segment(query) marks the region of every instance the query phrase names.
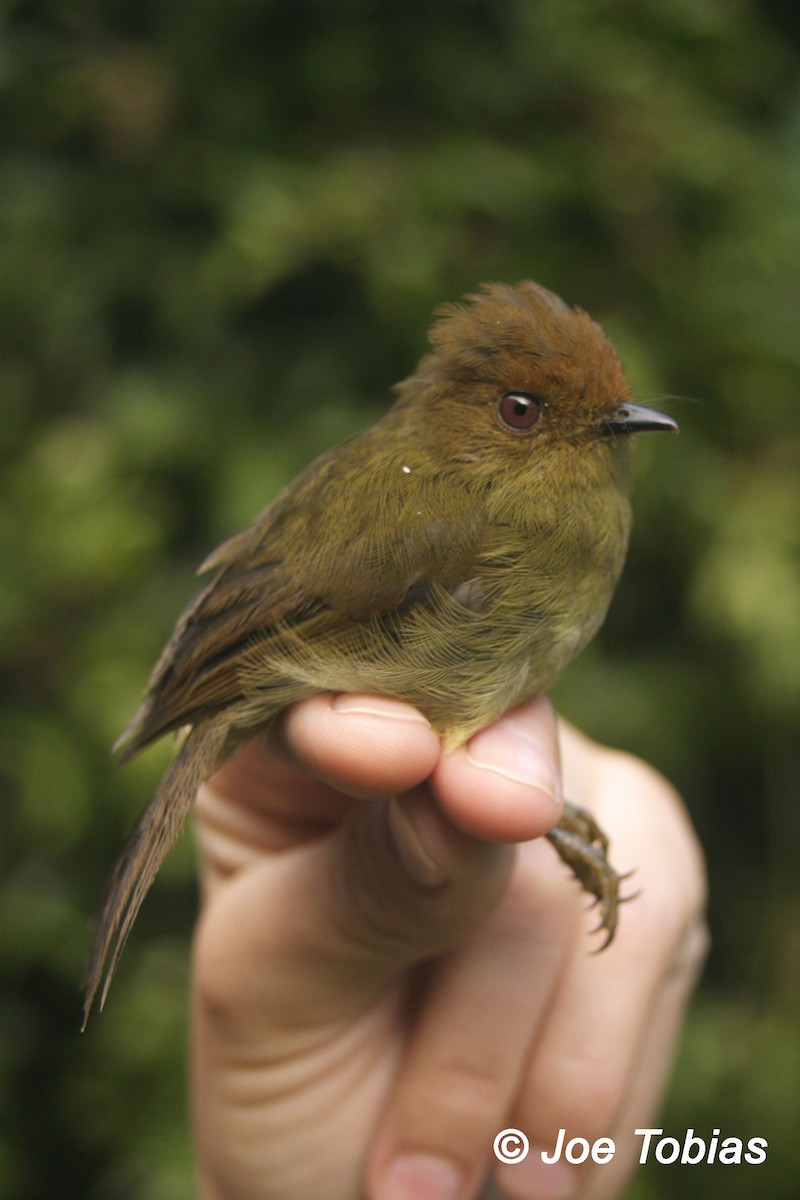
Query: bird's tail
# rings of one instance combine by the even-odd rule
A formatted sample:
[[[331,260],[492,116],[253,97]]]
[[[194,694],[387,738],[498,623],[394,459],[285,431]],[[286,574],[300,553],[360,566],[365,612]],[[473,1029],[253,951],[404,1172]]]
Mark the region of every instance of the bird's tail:
[[[154,797],[132,832],[110,879],[99,915],[86,964],[84,978],[85,994],[83,1028],[85,1028],[99,988],[99,1003],[101,1010],[123,949],[140,907],[167,853],[180,833],[199,787],[222,762],[226,730],[217,722],[209,722],[193,728],[164,777]]]

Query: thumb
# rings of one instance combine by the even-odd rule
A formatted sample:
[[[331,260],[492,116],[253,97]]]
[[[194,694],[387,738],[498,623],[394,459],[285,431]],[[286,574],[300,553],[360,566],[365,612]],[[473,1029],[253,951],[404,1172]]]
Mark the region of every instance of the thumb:
[[[513,866],[514,847],[480,841],[457,828],[436,805],[428,789],[422,785],[399,798],[359,803],[335,829],[321,838],[264,859],[237,873],[217,890],[201,916],[195,940],[195,984],[203,1007],[234,1036],[258,1037],[259,1031],[273,1035],[281,1028],[311,1035],[360,1013],[405,968],[439,954],[464,939],[499,901]]]
[[[421,786],[398,798],[357,808],[341,826],[330,850],[330,901],[342,943],[348,943],[348,955],[359,958],[362,978],[381,984],[390,973],[443,952],[462,941],[488,914],[502,896],[513,865],[514,847],[476,839],[455,826],[435,803],[427,787]]]

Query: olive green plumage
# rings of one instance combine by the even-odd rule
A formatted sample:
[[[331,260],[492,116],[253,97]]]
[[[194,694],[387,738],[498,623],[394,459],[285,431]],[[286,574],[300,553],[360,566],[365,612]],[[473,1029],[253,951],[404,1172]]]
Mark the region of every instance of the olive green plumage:
[[[122,738],[129,756],[171,730],[191,728],[117,867],[88,962],[87,1014],[113,946],[102,998],[140,905],[200,786],[234,750],[290,704],[323,690],[369,692],[395,696],[419,707],[452,749],[516,703],[548,688],[601,625],[623,565],[630,525],[631,438],[619,435],[645,428],[675,428],[669,419],[633,405],[621,366],[598,324],[530,281],[516,287],[488,284],[464,306],[446,306],[430,332],[432,351],[397,389],[397,402],[376,425],[313,462],[247,529],[228,540],[202,564],[217,573],[186,610],[154,670],[145,699]]]

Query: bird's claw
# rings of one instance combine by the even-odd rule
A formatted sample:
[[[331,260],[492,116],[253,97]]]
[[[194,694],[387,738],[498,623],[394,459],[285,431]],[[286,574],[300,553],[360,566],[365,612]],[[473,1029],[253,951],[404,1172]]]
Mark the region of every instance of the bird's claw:
[[[633,873],[618,874],[607,859],[608,839],[590,814],[584,810],[567,802],[560,822],[547,835],[560,857],[570,868],[582,887],[595,898],[589,908],[599,907],[601,919],[592,933],[606,932],[606,938],[593,953],[598,953],[609,945],[616,934],[619,904],[634,899],[638,891],[629,896],[619,896],[620,884]]]

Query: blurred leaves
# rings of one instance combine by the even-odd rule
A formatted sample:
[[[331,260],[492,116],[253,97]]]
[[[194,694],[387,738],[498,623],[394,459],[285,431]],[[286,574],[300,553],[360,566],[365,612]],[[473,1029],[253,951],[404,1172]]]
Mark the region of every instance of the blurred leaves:
[[[752,686],[768,712],[772,711],[777,721],[800,722],[800,499],[800,441],[769,456],[767,461],[748,464],[733,482],[727,505],[727,515],[697,572],[694,591],[690,598],[701,621],[711,633],[715,631],[737,648],[743,686]]]
[[[183,1105],[186,947],[194,904],[190,845],[181,844],[146,908],[105,1014],[80,1040],[77,985],[90,914],[120,843],[170,755],[166,745],[118,772],[107,749],[130,715],[165,635],[194,588],[193,569],[212,545],[252,517],[302,466],[386,408],[390,386],[415,366],[432,308],[488,279],[535,278],[591,311],[616,340],[639,394],[676,414],[682,437],[644,450],[629,566],[602,636],[557,687],[559,706],[592,733],[656,761],[686,794],[709,852],[714,948],[703,1002],[693,1016],[668,1115],[680,1127],[730,1122],[740,1134],[769,1136],[771,1173],[758,1175],[760,1196],[787,1196],[796,1102],[797,906],[800,668],[800,338],[800,27],[787,8],[764,0],[442,0],[440,4],[305,0],[214,6],[15,0],[0,19],[0,780],[1,1095],[0,1192],[13,1200],[49,1196],[171,1198],[193,1193]],[[642,1197],[705,1196],[705,1175],[660,1171],[639,1180]],[[753,1176],[725,1177],[732,1196]]]

